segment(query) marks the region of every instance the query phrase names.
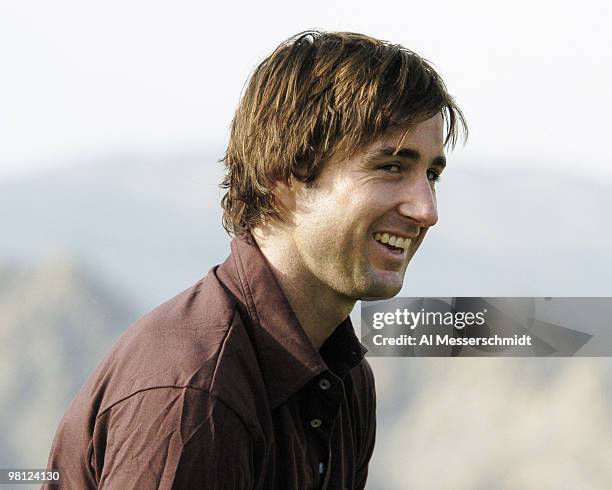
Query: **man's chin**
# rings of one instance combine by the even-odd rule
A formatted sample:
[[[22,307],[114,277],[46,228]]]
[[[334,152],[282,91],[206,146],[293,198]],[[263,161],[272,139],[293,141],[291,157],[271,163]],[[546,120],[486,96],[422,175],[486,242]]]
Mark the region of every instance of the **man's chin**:
[[[391,298],[397,295],[401,291],[402,284],[393,284],[385,283],[383,284],[378,284],[369,288],[363,293],[359,299],[363,301],[372,301],[383,300]]]

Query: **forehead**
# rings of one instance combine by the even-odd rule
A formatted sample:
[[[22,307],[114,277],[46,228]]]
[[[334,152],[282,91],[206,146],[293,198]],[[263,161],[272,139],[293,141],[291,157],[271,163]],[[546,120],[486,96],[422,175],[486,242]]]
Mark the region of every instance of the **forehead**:
[[[423,150],[427,150],[439,153],[443,153],[444,146],[443,123],[442,115],[438,113],[434,116],[417,124],[408,127],[396,128],[386,133],[369,147],[392,147],[397,149],[408,146],[418,146]]]
[[[407,127],[395,128],[384,133],[380,138],[348,157],[339,153],[334,155],[322,166],[321,175],[360,165],[365,161],[370,160],[382,150],[387,154],[404,148],[408,148],[417,152],[427,160],[432,160],[438,157],[444,157],[443,119],[441,113],[417,124]]]

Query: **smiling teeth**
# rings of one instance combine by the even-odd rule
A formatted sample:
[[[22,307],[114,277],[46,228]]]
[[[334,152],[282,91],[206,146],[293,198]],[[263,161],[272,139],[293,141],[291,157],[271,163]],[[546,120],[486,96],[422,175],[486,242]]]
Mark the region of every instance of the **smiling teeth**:
[[[408,250],[411,244],[412,240],[411,238],[404,238],[395,236],[388,233],[377,233],[374,235],[374,239],[384,244],[387,244],[395,247],[405,249],[403,250]]]

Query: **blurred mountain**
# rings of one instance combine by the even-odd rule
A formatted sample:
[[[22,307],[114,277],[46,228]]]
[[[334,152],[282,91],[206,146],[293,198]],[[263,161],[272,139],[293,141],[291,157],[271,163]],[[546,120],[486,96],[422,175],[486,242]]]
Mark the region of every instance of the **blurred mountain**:
[[[0,264],[0,412],[2,416],[0,423],[0,459],[3,467],[44,467],[52,437],[61,415],[89,373],[119,334],[136,319],[137,314],[126,295],[116,288],[109,286],[80,263],[71,258],[51,258],[34,265]]]
[[[222,169],[215,156],[192,156],[140,158],[132,157],[101,159],[88,165],[70,166],[45,174],[15,180],[0,180],[0,221],[3,231],[0,241],[0,258],[11,260],[35,261],[52,254],[80,257],[95,271],[123,286],[141,310],[147,310],[197,281],[215,263],[222,261],[227,255],[228,239],[220,224],[220,191],[218,187]]]
[[[368,488],[390,490],[545,490],[573,489],[608,490],[612,481],[612,435],[610,373],[605,371],[610,359],[596,358],[430,358],[412,359],[370,358],[376,377],[378,400],[378,420],[377,441]]]

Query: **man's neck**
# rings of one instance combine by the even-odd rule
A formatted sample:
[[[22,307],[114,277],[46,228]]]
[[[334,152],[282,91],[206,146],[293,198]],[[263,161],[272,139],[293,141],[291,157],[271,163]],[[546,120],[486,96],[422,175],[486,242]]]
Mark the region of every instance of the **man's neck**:
[[[318,350],[335,329],[350,313],[354,307],[355,301],[339,294],[324,284],[305,268],[290,245],[282,239],[264,238],[260,235],[253,235],[261,251],[269,263],[276,279],[288,300],[298,320],[314,347]]]

